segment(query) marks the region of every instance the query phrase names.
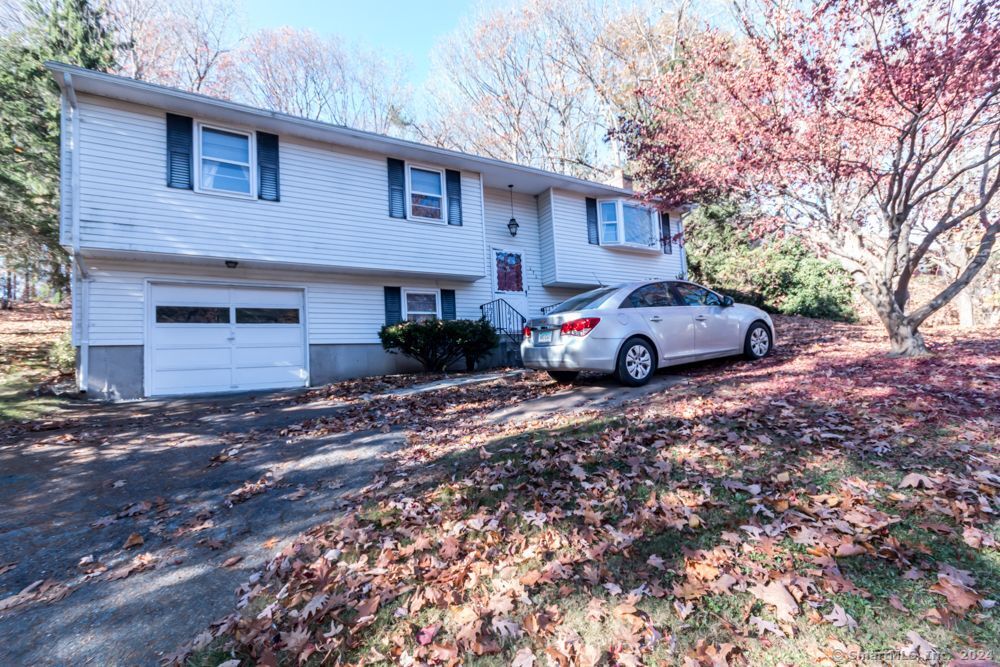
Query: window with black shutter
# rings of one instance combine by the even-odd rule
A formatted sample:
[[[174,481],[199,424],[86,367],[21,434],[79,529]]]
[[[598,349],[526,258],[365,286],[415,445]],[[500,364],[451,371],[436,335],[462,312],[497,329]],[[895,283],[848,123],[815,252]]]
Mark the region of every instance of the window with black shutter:
[[[406,188],[405,163],[401,160],[391,158],[387,158],[388,180],[388,193],[389,215],[394,218],[406,218]]]
[[[267,201],[280,201],[279,160],[279,141],[277,135],[258,131],[256,135],[258,178],[258,198]]]
[[[449,225],[462,225],[462,207],[461,184],[461,172],[453,170],[446,170],[447,221]]]
[[[166,113],[167,183],[168,187],[183,189],[193,189],[193,118]]]
[[[586,216],[588,244],[599,245],[600,241],[598,225],[597,200],[592,198],[586,198]]]

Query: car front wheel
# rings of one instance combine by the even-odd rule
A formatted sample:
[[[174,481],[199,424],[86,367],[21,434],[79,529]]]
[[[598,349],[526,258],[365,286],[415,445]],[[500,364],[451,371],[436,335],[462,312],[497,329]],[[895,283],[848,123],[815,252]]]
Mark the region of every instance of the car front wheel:
[[[744,356],[750,360],[758,360],[768,355],[772,349],[772,339],[770,331],[766,325],[759,321],[753,323],[750,327],[746,335],[744,350]]]
[[[651,344],[640,338],[632,338],[626,341],[619,352],[615,374],[621,383],[630,386],[641,386],[648,382],[656,369],[655,354]]]

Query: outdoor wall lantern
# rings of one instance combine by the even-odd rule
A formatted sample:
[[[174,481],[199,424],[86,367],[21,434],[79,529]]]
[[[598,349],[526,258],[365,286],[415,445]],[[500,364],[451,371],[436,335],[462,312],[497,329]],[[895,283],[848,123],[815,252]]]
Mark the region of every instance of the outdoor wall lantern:
[[[507,225],[509,232],[512,237],[516,237],[519,226],[519,224],[514,216],[513,203],[513,184],[509,184],[510,195],[511,217]]]

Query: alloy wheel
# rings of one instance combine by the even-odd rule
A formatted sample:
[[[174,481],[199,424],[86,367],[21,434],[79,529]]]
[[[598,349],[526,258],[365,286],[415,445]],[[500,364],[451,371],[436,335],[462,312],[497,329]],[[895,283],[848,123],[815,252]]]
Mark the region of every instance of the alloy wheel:
[[[652,360],[648,350],[645,346],[636,344],[629,349],[626,355],[626,368],[629,375],[637,380],[643,379],[650,373],[652,365]]]
[[[758,327],[751,333],[750,342],[751,349],[754,355],[758,357],[762,357],[766,355],[769,350],[770,342],[768,332],[762,327]]]

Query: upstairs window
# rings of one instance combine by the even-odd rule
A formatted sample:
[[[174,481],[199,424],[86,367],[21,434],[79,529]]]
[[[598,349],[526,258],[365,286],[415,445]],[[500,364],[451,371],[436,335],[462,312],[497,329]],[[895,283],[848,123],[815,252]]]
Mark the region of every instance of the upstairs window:
[[[618,243],[620,239],[618,232],[618,206],[616,201],[605,201],[600,203],[600,215],[602,227],[603,241],[606,243]]]
[[[414,166],[408,166],[409,194],[409,213],[412,218],[443,222],[445,218],[443,203],[444,183],[444,171]]]
[[[622,246],[640,248],[659,248],[660,238],[656,216],[652,210],[640,205],[622,200],[604,200],[599,203],[601,245]]]
[[[251,196],[253,192],[252,134],[201,125],[199,129],[198,137],[199,161],[199,190],[227,193],[247,196]]]

